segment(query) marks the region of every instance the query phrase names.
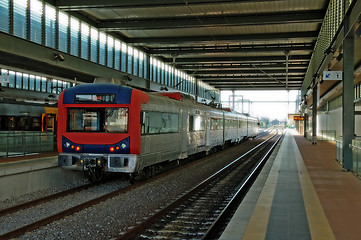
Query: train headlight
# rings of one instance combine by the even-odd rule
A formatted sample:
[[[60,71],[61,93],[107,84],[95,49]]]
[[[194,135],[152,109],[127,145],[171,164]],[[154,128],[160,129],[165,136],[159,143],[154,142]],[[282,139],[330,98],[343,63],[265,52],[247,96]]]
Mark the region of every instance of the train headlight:
[[[69,142],[65,142],[64,146],[67,147],[69,147],[71,144]]]
[[[122,147],[123,149],[127,147],[128,146],[124,143],[121,143],[120,147],[121,145],[121,149]]]

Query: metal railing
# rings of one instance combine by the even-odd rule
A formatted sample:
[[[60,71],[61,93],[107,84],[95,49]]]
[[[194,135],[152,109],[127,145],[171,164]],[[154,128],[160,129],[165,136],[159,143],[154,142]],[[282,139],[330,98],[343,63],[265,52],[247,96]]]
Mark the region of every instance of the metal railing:
[[[343,139],[342,137],[338,137],[336,140],[336,159],[341,165],[343,162]]]
[[[44,152],[49,152],[54,151],[54,135],[52,132],[24,131],[0,131],[0,157],[19,156],[23,156],[28,154]]]
[[[352,150],[352,159],[353,165],[352,170],[356,175],[361,176],[361,140],[358,136],[356,139],[352,140],[352,144],[349,145],[349,146]]]
[[[352,140],[352,144],[349,144],[349,146],[352,150],[352,170],[356,175],[361,176],[361,137],[356,137],[356,138]],[[343,163],[343,141],[342,137],[338,137],[336,143],[336,158],[342,165]]]

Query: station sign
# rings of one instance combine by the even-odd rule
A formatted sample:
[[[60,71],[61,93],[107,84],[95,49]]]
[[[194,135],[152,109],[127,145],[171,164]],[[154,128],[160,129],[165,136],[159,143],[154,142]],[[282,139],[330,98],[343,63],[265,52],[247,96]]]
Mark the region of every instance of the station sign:
[[[294,116],[294,120],[297,121],[303,121],[304,119],[304,117],[298,116]]]
[[[323,80],[337,80],[341,81],[342,79],[342,71],[324,71],[323,74]]]

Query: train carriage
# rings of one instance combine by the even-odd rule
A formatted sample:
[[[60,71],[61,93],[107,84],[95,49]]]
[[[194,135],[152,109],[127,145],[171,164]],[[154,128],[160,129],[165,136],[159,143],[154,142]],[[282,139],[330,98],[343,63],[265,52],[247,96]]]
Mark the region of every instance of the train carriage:
[[[113,84],[84,84],[65,90],[59,97],[58,110],[58,149],[60,153],[58,159],[59,165],[72,169],[84,170],[93,181],[101,180],[104,172],[115,172],[132,174],[151,169],[159,163],[181,159],[200,152],[208,152],[229,143],[238,142],[248,137],[253,137],[258,131],[258,126],[244,124],[248,120],[246,116],[217,109],[201,104],[196,103],[188,97],[183,96],[179,93],[147,93],[131,88]],[[257,128],[252,131],[247,129],[251,126]]]

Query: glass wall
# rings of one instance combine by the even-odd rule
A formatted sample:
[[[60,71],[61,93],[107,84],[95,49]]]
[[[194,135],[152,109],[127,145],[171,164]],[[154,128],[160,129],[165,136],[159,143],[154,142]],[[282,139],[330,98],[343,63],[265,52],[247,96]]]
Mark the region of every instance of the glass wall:
[[[9,0],[1,0],[0,3],[0,15],[2,19],[0,22],[0,31],[4,32],[9,33]]]
[[[65,53],[88,60],[101,65],[111,68],[161,84],[192,94],[196,94],[196,87],[211,88],[210,86],[204,83],[201,85],[192,77],[183,72],[176,69],[172,66],[152,57],[147,56],[144,52],[129,45],[95,28],[64,12],[58,10],[52,6],[39,0],[0,0],[0,31],[49,47],[53,48]],[[11,85],[16,86],[14,81]],[[30,91],[33,87],[29,86]]]
[[[57,94],[61,93],[65,89],[70,87],[74,85],[71,83],[59,80],[46,78],[41,76],[25,73],[12,71],[7,69],[1,69],[0,74],[2,80],[0,86],[11,88],[27,90],[34,91],[52,93]]]
[[[16,0],[18,1],[14,1],[13,8],[13,31],[14,35],[25,39],[27,38],[27,23],[26,25],[27,19],[27,0]]]
[[[57,47],[55,45],[56,19],[56,12],[55,8],[49,5],[46,5],[45,8],[45,46],[51,47],[53,48]]]
[[[78,20],[72,17],[70,21],[70,54],[71,54],[75,56],[79,56],[79,45],[80,37],[79,39],[80,29],[80,24]]]
[[[43,8],[42,3],[38,0],[31,0],[30,3],[30,40],[37,43],[41,44],[42,42],[42,22]]]

